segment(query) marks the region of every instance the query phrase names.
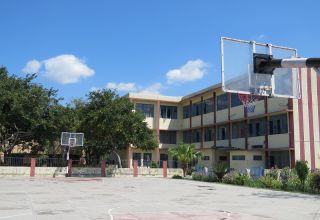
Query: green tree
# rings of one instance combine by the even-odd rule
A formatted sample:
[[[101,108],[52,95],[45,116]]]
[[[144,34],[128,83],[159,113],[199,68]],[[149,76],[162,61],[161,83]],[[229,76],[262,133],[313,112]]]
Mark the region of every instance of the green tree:
[[[296,161],[295,169],[301,183],[303,190],[305,187],[305,182],[309,172],[309,167],[308,169],[307,161]]]
[[[3,152],[8,155],[12,150],[15,145],[20,144],[24,147],[32,147],[34,153],[43,149],[55,140],[59,123],[55,123],[60,120],[56,117],[59,111],[64,107],[59,106],[59,99],[56,97],[57,91],[53,89],[46,89],[41,85],[33,82],[37,75],[28,75],[24,78],[21,78],[14,75],[10,75],[3,66],[0,70],[0,145]]]
[[[225,165],[225,164],[221,162],[216,162],[218,163],[213,164],[213,172],[216,176],[219,182],[221,182],[225,174],[227,173],[228,169],[227,165]]]
[[[131,143],[141,149],[146,150],[153,149],[157,146],[157,142],[151,129],[148,128],[146,122],[144,122],[144,116],[139,113],[133,111],[133,104],[125,97],[119,97],[115,91],[107,90],[103,90],[93,91],[88,94],[88,100],[78,105],[81,120],[80,125],[80,130],[85,133],[86,145],[86,152],[96,158],[102,157],[116,149],[126,149]]]
[[[186,171],[191,162],[201,156],[201,152],[195,151],[195,146],[193,145],[181,143],[175,148],[171,148],[168,150],[170,155],[173,157],[176,157],[179,162],[180,160],[181,166],[182,170],[183,168],[183,174],[185,178],[186,174]]]

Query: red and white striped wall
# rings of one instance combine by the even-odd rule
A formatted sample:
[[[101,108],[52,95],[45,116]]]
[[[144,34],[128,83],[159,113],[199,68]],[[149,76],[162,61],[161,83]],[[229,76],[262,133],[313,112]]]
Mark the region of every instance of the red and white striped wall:
[[[301,81],[301,99],[297,100],[293,100],[294,128],[294,135],[295,157],[296,160],[307,160],[311,169],[320,168],[320,139],[319,141],[320,133],[320,111],[319,107],[320,101],[320,78],[314,70],[309,68],[300,68],[299,73]]]

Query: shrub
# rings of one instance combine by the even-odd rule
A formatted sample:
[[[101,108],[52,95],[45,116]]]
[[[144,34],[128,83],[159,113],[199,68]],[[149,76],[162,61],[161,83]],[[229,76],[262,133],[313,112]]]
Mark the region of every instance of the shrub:
[[[222,182],[226,184],[235,184],[235,180],[236,176],[237,173],[234,171],[232,171],[230,172],[223,176],[225,177],[222,178]]]
[[[155,161],[152,161],[151,164],[151,168],[159,168],[159,164]]]
[[[235,177],[235,184],[238,185],[245,185],[245,181],[246,182],[250,179],[252,179],[246,174],[237,173]]]
[[[192,175],[192,179],[198,181],[213,182],[218,182],[217,178],[215,176],[209,175],[205,175],[201,173],[193,173]]]
[[[222,178],[222,182],[228,184],[241,185],[245,185],[246,182],[247,184],[247,186],[252,185],[251,182],[252,179],[246,174],[242,174],[238,172],[234,171],[232,171],[228,173]]]
[[[263,188],[264,186],[259,180],[255,180],[251,178],[248,178],[244,180],[244,184],[243,185],[245,186],[259,188]]]
[[[202,179],[202,175],[198,173],[193,173],[192,175],[192,179],[197,181],[201,181]]]
[[[271,176],[269,175],[268,177],[267,175],[262,177],[258,180],[264,188],[275,189],[280,189],[281,187],[281,182],[277,180],[276,180]]]
[[[218,181],[216,177],[214,176],[207,176],[203,175],[201,180],[207,182],[217,182]]]
[[[290,172],[290,176],[287,183],[286,190],[291,191],[297,191],[301,190],[301,183],[295,170],[293,170]]]
[[[296,164],[295,169],[297,173],[299,179],[301,183],[303,189],[304,191],[305,185],[305,181],[308,175],[309,171],[309,169],[307,165],[307,161],[296,161]]]
[[[227,172],[227,166],[224,164],[220,162],[216,163],[213,166],[213,172],[216,176],[219,182],[223,181],[222,180],[222,179]]]
[[[289,180],[290,178],[290,168],[288,167],[283,168],[280,172],[280,180],[282,184],[282,188],[285,189],[287,189]]]
[[[271,168],[267,174],[266,172],[266,176],[268,176],[275,180],[278,180],[278,169],[272,168]]]
[[[309,183],[311,189],[315,192],[320,193],[320,170],[315,170],[317,171],[314,171],[310,174]]]
[[[174,175],[173,174],[172,179],[183,179],[183,177],[179,175]]]

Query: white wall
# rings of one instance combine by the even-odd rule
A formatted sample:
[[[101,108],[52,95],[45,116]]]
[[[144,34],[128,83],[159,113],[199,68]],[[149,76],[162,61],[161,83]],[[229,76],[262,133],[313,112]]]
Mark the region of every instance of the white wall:
[[[211,113],[203,114],[203,125],[208,125],[208,124],[212,125],[214,121],[214,114],[212,111]]]
[[[160,130],[178,130],[179,128],[179,120],[177,119],[170,119],[160,118]]]
[[[250,149],[252,145],[262,145],[264,149],[265,145],[265,136],[259,136],[257,137],[248,137],[248,145]]]
[[[284,134],[270,135],[269,135],[268,140],[269,146],[267,147],[272,148],[289,148],[289,134],[287,133]]]
[[[230,168],[239,169],[243,169],[257,167],[264,167],[265,165],[265,160],[264,156],[263,151],[231,151],[230,154]],[[232,160],[232,156],[235,155],[245,155],[245,160]],[[262,161],[257,161],[253,160],[253,156],[256,155],[261,155],[262,157]]]
[[[231,142],[232,147],[244,149],[245,147],[245,138],[238,138],[236,139],[232,139]]]

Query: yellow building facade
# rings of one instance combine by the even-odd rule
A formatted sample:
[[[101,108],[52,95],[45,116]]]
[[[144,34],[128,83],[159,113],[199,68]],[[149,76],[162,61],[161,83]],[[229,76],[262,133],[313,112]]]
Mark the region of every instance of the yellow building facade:
[[[149,128],[153,130],[159,141],[159,147],[149,152],[142,152],[133,146],[129,146],[126,152],[119,152],[122,159],[127,160],[127,165],[132,167],[132,161],[137,159],[142,167],[146,161],[160,161],[167,160],[169,167],[175,167],[179,163],[168,155],[168,149],[176,146],[180,143],[191,143],[195,145],[197,150],[202,152],[202,156],[198,163],[204,166],[210,166],[215,162],[225,162],[230,168],[241,169],[259,167],[269,168],[276,167],[294,166],[296,160],[307,160],[311,169],[320,168],[319,122],[320,118],[319,104],[320,90],[320,79],[312,69],[300,69],[301,89],[302,99],[274,98],[261,97],[256,101],[254,112],[246,112],[243,105],[240,101],[237,94],[225,93],[221,90],[221,84],[214,85],[183,97],[175,97],[129,93],[127,96],[134,105],[136,110],[145,115]]]

